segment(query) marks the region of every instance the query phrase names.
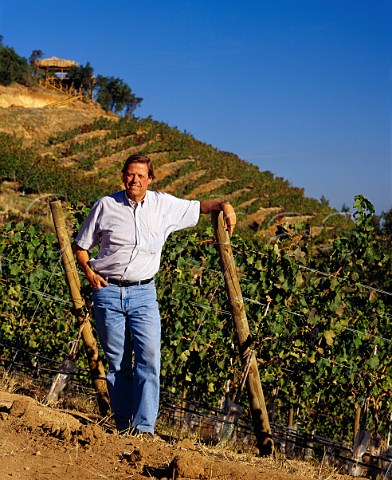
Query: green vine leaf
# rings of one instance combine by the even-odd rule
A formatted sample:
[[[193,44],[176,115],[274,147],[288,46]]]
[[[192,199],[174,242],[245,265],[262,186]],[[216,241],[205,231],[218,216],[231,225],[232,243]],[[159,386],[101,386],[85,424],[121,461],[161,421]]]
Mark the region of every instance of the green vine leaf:
[[[327,330],[329,331],[325,331],[323,334],[326,340],[327,345],[332,345],[335,337],[337,336],[333,330]]]

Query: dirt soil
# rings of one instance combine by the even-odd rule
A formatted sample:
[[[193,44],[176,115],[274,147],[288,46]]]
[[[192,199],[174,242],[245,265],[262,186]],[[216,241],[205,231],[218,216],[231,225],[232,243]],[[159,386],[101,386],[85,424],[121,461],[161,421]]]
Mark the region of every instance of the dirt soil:
[[[45,142],[51,136],[58,132],[75,128],[91,122],[96,118],[103,117],[115,120],[119,117],[113,114],[105,112],[96,102],[79,100],[57,108],[45,108],[52,103],[67,98],[67,95],[55,93],[40,87],[31,88],[16,84],[6,87],[0,85],[0,131],[18,136],[27,144],[33,144],[37,142]]]
[[[87,421],[87,416],[76,411],[68,412],[42,405],[31,397],[0,391],[0,480],[12,478],[18,479],[41,480],[63,479],[72,480],[120,479],[131,478],[136,480],[149,479],[253,480],[303,480],[311,478],[326,478],[344,480],[352,477],[332,474],[330,469],[324,476],[319,467],[305,467],[299,462],[291,462],[286,459],[260,458],[255,453],[239,454],[226,447],[209,447],[188,438],[177,439],[170,435],[157,435],[152,439],[120,436],[99,425],[97,421]]]

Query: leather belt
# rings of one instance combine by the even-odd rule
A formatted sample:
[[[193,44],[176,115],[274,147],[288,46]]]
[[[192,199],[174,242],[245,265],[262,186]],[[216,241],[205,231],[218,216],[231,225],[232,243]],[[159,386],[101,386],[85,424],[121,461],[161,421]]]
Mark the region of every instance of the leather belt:
[[[110,278],[106,279],[108,283],[114,284],[120,287],[124,287],[137,286],[144,285],[149,283],[154,279],[152,278],[148,279],[134,282],[125,280],[118,280]]]

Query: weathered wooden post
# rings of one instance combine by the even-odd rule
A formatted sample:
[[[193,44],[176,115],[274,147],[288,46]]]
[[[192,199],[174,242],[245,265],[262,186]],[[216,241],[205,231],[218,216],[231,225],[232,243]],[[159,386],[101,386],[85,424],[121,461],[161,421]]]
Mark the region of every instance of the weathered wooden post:
[[[354,445],[360,426],[361,408],[361,407],[357,405],[355,408],[354,426],[353,431],[353,443]]]
[[[285,454],[289,457],[290,457],[294,454],[295,440],[295,432],[296,428],[294,425],[294,409],[291,405],[289,409],[288,422],[288,427],[285,436]]]
[[[86,318],[85,303],[80,291],[80,282],[69,237],[67,230],[64,214],[62,208],[61,201],[57,200],[50,203],[54,223],[61,250],[61,255],[62,261],[75,310],[75,315],[82,329],[81,335],[87,356],[90,371],[92,375],[93,383],[95,389],[97,393],[97,399],[101,415],[105,416],[109,413],[110,407],[109,399],[105,377],[106,377],[104,368],[99,356],[97,344],[93,334],[90,321]]]
[[[211,216],[223,270],[226,287],[231,307],[240,354],[244,365],[246,365],[249,355],[251,355],[249,371],[247,378],[247,387],[254,427],[254,432],[256,437],[260,455],[264,456],[269,455],[273,452],[273,443],[266,405],[261,384],[256,358],[253,351],[250,348],[251,338],[241,291],[237,275],[228,233],[224,228],[223,221],[223,216],[221,212],[213,211]]]

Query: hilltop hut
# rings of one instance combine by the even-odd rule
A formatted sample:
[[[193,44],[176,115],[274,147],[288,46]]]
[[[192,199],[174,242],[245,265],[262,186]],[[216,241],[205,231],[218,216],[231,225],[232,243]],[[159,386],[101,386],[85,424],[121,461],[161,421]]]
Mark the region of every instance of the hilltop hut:
[[[68,75],[71,68],[78,67],[78,63],[72,60],[62,59],[54,56],[44,59],[36,60],[34,63],[39,80],[40,85],[53,90],[61,91],[65,93],[73,93],[74,87]]]
[[[52,57],[35,61],[35,65],[40,73],[47,77],[67,78],[68,73],[72,67],[77,67],[78,63],[72,60],[62,59],[54,56]]]

